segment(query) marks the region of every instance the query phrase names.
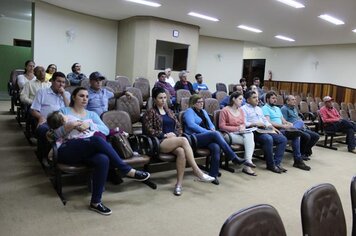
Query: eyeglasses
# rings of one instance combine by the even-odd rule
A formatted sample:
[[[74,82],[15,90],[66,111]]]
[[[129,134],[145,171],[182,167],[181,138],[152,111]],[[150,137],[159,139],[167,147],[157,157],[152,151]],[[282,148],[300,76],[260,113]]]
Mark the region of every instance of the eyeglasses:
[[[48,68],[56,70],[58,68],[54,67],[50,67]]]
[[[195,103],[204,103],[204,101],[198,101]]]

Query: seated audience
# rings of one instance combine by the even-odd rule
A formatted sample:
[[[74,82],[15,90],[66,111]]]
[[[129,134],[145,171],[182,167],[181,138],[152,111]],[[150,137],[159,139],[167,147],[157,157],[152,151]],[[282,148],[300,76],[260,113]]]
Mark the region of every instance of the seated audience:
[[[285,120],[283,116],[280,107],[276,106],[277,100],[277,94],[273,91],[269,91],[266,95],[266,103],[262,109],[263,113],[268,121],[277,129],[280,130],[282,134],[286,136],[288,139],[292,140],[292,145],[294,161],[293,167],[295,167],[304,170],[309,171],[311,168],[304,163],[300,150],[300,132],[297,130],[293,130],[294,135],[288,132],[288,129],[293,128],[293,124]]]
[[[50,80],[52,77],[53,73],[57,72],[57,66],[55,64],[51,64],[47,67],[46,72],[45,80],[47,81],[51,81]]]
[[[259,77],[254,77],[253,80],[253,85],[255,85],[258,91],[259,99],[262,100],[263,100],[263,96],[265,92],[263,90],[261,87],[260,82],[261,84],[260,79]]]
[[[245,116],[245,122],[246,128],[256,127],[262,130],[254,132],[254,136],[255,142],[261,145],[267,165],[267,169],[275,173],[281,173],[287,171],[281,165],[287,142],[287,138],[276,129],[272,125],[266,118],[263,114],[262,109],[258,105],[258,97],[256,92],[252,91],[248,91],[245,95],[246,101],[247,103],[241,108],[244,112]],[[274,154],[273,152],[273,145],[277,145]]]
[[[233,92],[230,96],[230,100],[228,105],[221,110],[219,118],[219,130],[228,132],[232,140],[231,141],[232,144],[242,144],[244,147],[244,156],[246,160],[251,166],[255,167],[252,161],[252,158],[255,146],[253,132],[246,132],[245,117],[244,113],[241,108],[243,100],[243,94],[240,92]],[[248,166],[244,166],[243,172],[249,175],[256,176],[255,172]]]
[[[250,90],[256,92],[256,93],[258,97],[258,106],[262,107],[265,103],[265,96],[264,94],[262,95],[261,96],[259,90],[257,86],[253,84],[253,85],[250,86]]]
[[[37,148],[38,153],[37,154],[40,161],[44,161],[41,159],[49,152],[50,146],[46,138],[46,134],[49,129],[46,120],[48,114],[61,108],[69,105],[70,97],[70,93],[64,90],[66,80],[65,75],[61,72],[55,72],[52,77],[51,82],[51,87],[38,90],[32,103],[31,108],[31,115],[35,118],[37,122],[36,135],[38,139]]]
[[[179,74],[179,78],[180,80],[176,82],[174,88],[176,91],[180,89],[182,89],[189,90],[191,94],[195,94],[195,92],[191,83],[191,82],[188,81],[187,78],[188,73],[185,71],[181,71]]]
[[[197,82],[193,83],[193,90],[197,93],[199,93],[200,90],[209,90],[207,85],[203,83],[203,76],[200,74],[196,74],[195,77],[196,81]]]
[[[318,141],[320,137],[319,134],[309,129],[307,126],[303,125],[303,121],[299,116],[296,107],[296,100],[294,96],[289,94],[286,98],[286,103],[281,109],[281,111],[285,120],[293,124],[293,127],[298,128],[301,132],[300,149],[302,156],[304,160],[310,160],[309,156],[313,155],[312,154],[312,148]]]
[[[173,77],[171,75],[171,68],[166,68],[165,70],[166,78],[166,82],[170,84],[172,86],[170,87],[174,87],[175,86],[175,82]]]
[[[205,182],[210,182],[214,180],[214,178],[202,172],[196,164],[191,146],[186,138],[181,136],[182,134],[182,129],[172,110],[166,107],[166,102],[167,96],[164,89],[156,86],[152,91],[152,96],[154,100],[153,108],[152,108],[146,112],[143,118],[143,130],[146,135],[157,137],[160,141],[160,151],[163,153],[173,153],[176,157],[177,181],[173,193],[178,196],[182,194],[182,185],[185,167],[186,167],[186,161],[192,167],[194,175],[198,177],[198,180]]]
[[[167,76],[166,75],[164,72],[159,72],[157,76],[158,77],[158,81],[155,83],[154,87],[157,87],[162,88],[169,92],[171,101],[171,104],[175,104],[176,102],[176,93],[175,89],[171,86],[171,84],[166,81]]]
[[[243,94],[245,94],[248,90],[247,83],[245,78],[241,78],[239,81],[240,84],[242,88]]]
[[[67,79],[69,80],[71,86],[79,86],[82,80],[88,78],[82,73],[81,72],[81,65],[78,63],[74,63],[71,68],[72,72],[67,75]]]
[[[356,148],[355,137],[354,133],[356,130],[356,125],[348,120],[342,119],[338,111],[333,107],[332,103],[333,99],[329,96],[326,96],[323,98],[324,106],[320,108],[320,115],[322,120],[324,124],[324,130],[334,132],[341,132],[346,133],[346,142],[348,147],[348,151],[356,154],[356,151],[355,146]]]
[[[51,85],[51,83],[45,80],[45,71],[43,67],[39,66],[36,66],[34,70],[34,75],[35,75],[37,79],[29,81],[29,82],[24,85],[23,89],[20,94],[20,98],[21,102],[27,105],[33,104],[32,103],[38,90],[44,88],[49,88]]]
[[[54,135],[58,150],[58,162],[71,165],[82,164],[86,164],[94,169],[92,176],[92,194],[89,209],[104,215],[109,215],[113,212],[103,204],[101,200],[109,169],[109,165],[120,170],[126,176],[139,181],[145,181],[150,177],[150,173],[136,170],[124,162],[113,148],[103,137],[103,135],[109,135],[109,128],[103,123],[98,115],[94,112],[89,111],[85,109],[88,98],[88,91],[82,87],[78,87],[72,92],[70,106],[59,109],[63,116],[56,112],[52,113],[47,117],[48,124],[54,131]]]
[[[230,96],[226,96],[222,101],[221,99],[220,106],[222,108],[228,105],[229,103],[230,105]],[[243,93],[242,86],[238,84],[233,87],[233,92],[236,92]],[[246,102],[246,100],[243,96],[242,101],[242,105],[240,106],[243,106]]]
[[[20,91],[22,90],[25,84],[26,83],[28,82],[36,79],[36,77],[34,74],[34,72],[35,64],[33,60],[29,60],[25,62],[25,70],[24,74],[21,74],[17,76],[17,85]]]
[[[225,154],[227,158],[232,161],[235,165],[244,163],[250,167],[252,165],[249,163],[245,163],[247,161],[240,158],[235,154],[231,148],[226,142],[222,136],[219,132],[215,130],[215,127],[211,121],[209,116],[203,108],[204,101],[200,95],[195,94],[190,97],[189,102],[190,108],[187,109],[184,114],[185,130],[186,133],[195,136],[197,140],[197,148],[206,148],[208,147],[211,153],[210,164],[210,168],[209,175],[215,177],[215,181],[211,182],[217,185],[220,183],[217,178],[219,171],[221,149]]]
[[[102,81],[106,78],[98,72],[92,72],[89,77],[90,87],[88,90],[89,97],[87,106],[87,110],[95,112],[99,117],[100,115],[108,110],[109,99],[113,98],[114,94],[110,91],[104,88],[102,88]]]

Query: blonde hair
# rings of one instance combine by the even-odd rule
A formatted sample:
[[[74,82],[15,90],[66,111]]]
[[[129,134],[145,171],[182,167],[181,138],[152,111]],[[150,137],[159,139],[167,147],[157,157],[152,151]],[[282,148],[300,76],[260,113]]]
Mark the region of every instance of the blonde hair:
[[[196,104],[198,100],[202,98],[202,96],[198,94],[194,94],[190,97],[189,102],[189,106],[192,107]]]

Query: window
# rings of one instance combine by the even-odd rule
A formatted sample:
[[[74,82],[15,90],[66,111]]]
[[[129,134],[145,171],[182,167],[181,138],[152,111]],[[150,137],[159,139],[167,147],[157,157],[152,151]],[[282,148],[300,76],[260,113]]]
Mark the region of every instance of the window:
[[[173,71],[177,71],[186,70],[187,66],[188,51],[189,45],[157,40],[156,43],[155,66],[155,70],[163,70],[166,68],[172,68]]]
[[[30,45],[32,45],[30,40],[18,39],[13,39],[13,45],[15,46],[30,47],[32,46]]]

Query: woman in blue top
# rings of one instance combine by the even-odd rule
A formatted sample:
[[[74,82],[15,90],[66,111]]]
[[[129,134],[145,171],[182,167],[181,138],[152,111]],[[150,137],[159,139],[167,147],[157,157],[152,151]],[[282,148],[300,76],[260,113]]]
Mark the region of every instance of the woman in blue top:
[[[204,148],[208,147],[211,152],[211,164],[209,175],[216,178],[212,183],[217,184],[218,186],[219,182],[217,178],[219,168],[220,158],[220,154],[221,148],[227,157],[235,164],[241,164],[250,165],[244,161],[246,160],[240,158],[235,154],[231,148],[226,142],[220,133],[215,130],[215,127],[211,121],[209,116],[203,108],[203,98],[199,95],[195,94],[190,97],[189,104],[190,108],[186,110],[184,115],[185,129],[186,134],[194,134],[197,139],[197,148]]]
[[[54,131],[56,138],[61,138],[63,142],[59,143],[58,152],[58,161],[65,164],[75,165],[76,164],[86,164],[94,169],[92,177],[93,183],[92,195],[89,209],[96,211],[101,214],[106,215],[111,214],[111,210],[101,203],[101,199],[109,168],[109,164],[113,167],[118,169],[125,175],[136,180],[141,181],[147,180],[151,175],[146,172],[135,170],[124,162],[108,142],[100,136],[109,135],[109,128],[104,124],[96,113],[85,109],[88,102],[88,92],[86,88],[78,87],[72,92],[70,106],[61,109],[60,112],[65,116],[70,116],[72,121],[53,128],[52,122],[48,122],[50,126]],[[75,129],[81,132],[91,132],[95,131],[104,135],[95,135],[84,138],[66,139],[67,134],[71,133]],[[48,121],[50,121],[51,116],[49,114]],[[73,117],[77,119],[73,121]]]

